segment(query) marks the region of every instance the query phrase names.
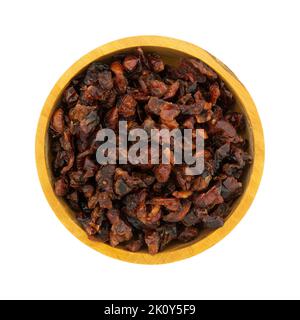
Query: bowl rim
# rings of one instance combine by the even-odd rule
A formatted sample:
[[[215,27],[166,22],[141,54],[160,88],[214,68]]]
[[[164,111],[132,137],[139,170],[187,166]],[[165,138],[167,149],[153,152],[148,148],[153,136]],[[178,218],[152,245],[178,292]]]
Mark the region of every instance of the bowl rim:
[[[51,91],[44,104],[39,120],[36,135],[35,148],[36,164],[39,178],[43,191],[50,206],[58,218],[63,224],[74,236],[87,245],[95,250],[113,258],[128,262],[142,264],[161,264],[173,262],[188,258],[200,253],[209,248],[218,242],[231,232],[244,216],[252,203],[259,186],[263,172],[264,160],[264,137],[261,122],[255,105],[250,95],[244,86],[230,69],[218,59],[203,49],[193,44],[177,39],[161,36],[134,36],[113,41],[103,45],[87,53],[71,66],[59,79]],[[245,110],[249,121],[249,128],[253,136],[253,153],[254,157],[252,167],[252,171],[249,178],[248,184],[241,197],[238,204],[225,223],[223,227],[212,232],[202,239],[183,248],[175,248],[171,250],[167,250],[154,255],[142,252],[133,253],[120,248],[114,248],[107,244],[92,241],[88,239],[84,230],[66,213],[66,209],[56,196],[53,189],[49,175],[49,169],[47,163],[46,137],[51,113],[59,97],[72,78],[88,65],[94,61],[118,51],[138,47],[160,47],[182,52],[200,59],[216,71],[225,82],[229,84],[234,93],[239,99]]]

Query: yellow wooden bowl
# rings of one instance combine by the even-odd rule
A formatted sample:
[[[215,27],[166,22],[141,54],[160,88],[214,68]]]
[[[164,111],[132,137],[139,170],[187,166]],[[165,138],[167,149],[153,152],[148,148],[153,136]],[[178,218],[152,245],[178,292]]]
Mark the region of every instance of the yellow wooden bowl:
[[[45,103],[39,121],[36,137],[36,163],[41,184],[46,197],[55,214],[70,232],[80,240],[92,248],[108,256],[129,262],[145,264],[157,264],[168,263],[184,259],[195,255],[207,249],[222,239],[235,227],[245,214],[254,199],[262,176],[264,160],[264,142],[262,126],[254,102],[246,89],[232,72],[220,61],[204,50],[192,44],[183,41],[165,37],[155,36],[138,36],[123,39],[108,43],[92,51],[81,58],[66,71],[54,86]],[[245,188],[243,194],[237,202],[223,227],[212,232],[202,233],[199,238],[190,243],[184,244],[175,244],[162,252],[152,256],[146,252],[133,253],[119,248],[114,248],[106,244],[89,240],[85,232],[76,221],[71,209],[60,199],[56,196],[53,190],[52,177],[49,161],[48,146],[48,136],[47,132],[52,113],[64,90],[67,86],[71,79],[96,60],[103,59],[115,54],[128,50],[141,45],[147,51],[156,51],[170,64],[174,64],[178,57],[187,56],[192,56],[202,60],[217,72],[234,94],[237,101],[236,108],[240,110],[245,114],[247,123],[247,137],[250,143],[250,148],[253,158],[253,162],[244,181]]]

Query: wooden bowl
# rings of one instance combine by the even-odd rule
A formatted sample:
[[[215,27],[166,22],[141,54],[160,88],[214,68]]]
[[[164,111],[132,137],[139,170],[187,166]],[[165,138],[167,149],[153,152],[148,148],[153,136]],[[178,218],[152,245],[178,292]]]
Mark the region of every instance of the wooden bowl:
[[[155,36],[137,36],[114,41],[99,47],[82,57],[65,72],[52,89],[44,105],[38,125],[36,137],[36,163],[41,184],[46,197],[55,214],[70,232],[80,240],[92,248],[108,256],[129,262],[144,264],[160,264],[173,262],[193,256],[207,249],[222,239],[234,228],[246,213],[255,196],[262,176],[264,160],[264,142],[262,125],[254,103],[246,89],[232,72],[220,61],[204,50],[192,44],[183,41],[165,37]],[[146,252],[133,253],[120,248],[114,248],[106,244],[89,240],[85,232],[76,221],[71,210],[64,201],[56,196],[53,190],[52,176],[50,168],[48,148],[48,136],[47,132],[52,113],[64,90],[67,86],[71,79],[96,60],[104,60],[114,54],[129,50],[140,45],[147,51],[156,51],[170,64],[175,64],[178,57],[191,56],[200,59],[214,69],[232,91],[237,101],[236,108],[242,111],[246,117],[247,127],[246,134],[250,144],[250,151],[253,157],[253,162],[244,181],[244,193],[235,204],[223,227],[212,232],[206,232],[201,234],[198,239],[186,244],[176,244],[155,255],[151,255]]]

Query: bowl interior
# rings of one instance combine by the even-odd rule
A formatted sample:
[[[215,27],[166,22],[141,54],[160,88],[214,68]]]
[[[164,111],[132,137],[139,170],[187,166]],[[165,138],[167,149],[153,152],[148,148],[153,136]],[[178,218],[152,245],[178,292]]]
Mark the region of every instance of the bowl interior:
[[[249,116],[245,107],[241,102],[233,87],[219,73],[219,76],[225,83],[234,95],[236,101],[234,109],[244,114],[246,121],[246,127],[244,136],[249,142],[248,152],[254,157],[253,136]],[[156,52],[160,54],[166,64],[176,66],[179,62],[180,58],[187,57],[193,57],[179,50],[156,46],[142,46],[145,52]],[[186,243],[173,242],[163,251],[166,252],[184,248],[199,241],[215,231],[203,230],[196,239],[190,242]],[[47,133],[45,146],[46,148],[46,158],[47,174],[53,185],[53,177],[51,167],[52,160],[49,148],[49,138]],[[93,61],[109,62],[111,58],[123,53],[128,52],[134,47],[116,51],[108,55],[103,56]],[[58,199],[65,212],[69,216],[75,224],[79,225],[72,210],[63,199],[59,198]],[[247,169],[242,179],[243,181],[244,191],[247,188],[252,171],[252,164]],[[243,197],[241,195],[234,203],[232,209],[225,222],[228,220]],[[61,88],[60,95],[59,94],[53,106],[52,113],[60,101],[61,95],[67,85],[63,88]],[[89,61],[88,65],[87,65],[77,73],[72,75],[72,78],[83,71],[91,62]],[[49,125],[51,116],[48,120],[48,127]],[[122,249],[122,245],[118,248]]]

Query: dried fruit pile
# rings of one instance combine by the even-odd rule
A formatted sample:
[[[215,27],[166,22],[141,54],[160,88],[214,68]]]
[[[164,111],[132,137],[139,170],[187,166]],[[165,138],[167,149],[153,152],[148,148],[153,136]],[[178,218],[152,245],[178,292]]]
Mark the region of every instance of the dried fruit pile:
[[[53,160],[54,189],[57,196],[63,197],[74,211],[78,220],[86,231],[90,239],[106,242],[113,246],[121,245],[128,250],[136,252],[147,246],[149,254],[155,254],[163,249],[172,241],[188,242],[196,238],[203,229],[215,229],[223,226],[224,220],[231,211],[232,204],[242,192],[243,187],[241,179],[251,159],[247,151],[247,141],[242,137],[245,126],[243,114],[233,111],[234,97],[216,73],[201,61],[194,59],[181,59],[177,67],[167,66],[157,53],[144,53],[140,47],[132,52],[115,57],[107,64],[96,62],[90,65],[86,70],[71,81],[53,115],[49,130]],[[185,176],[185,165],[98,165],[95,155],[99,144],[95,139],[97,131],[102,128],[117,130],[119,120],[128,120],[128,130],[135,128],[143,128],[149,132],[153,128],[205,129],[205,170],[201,176]]]

